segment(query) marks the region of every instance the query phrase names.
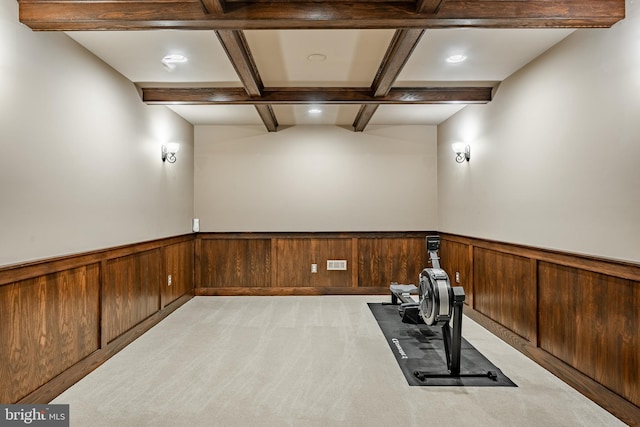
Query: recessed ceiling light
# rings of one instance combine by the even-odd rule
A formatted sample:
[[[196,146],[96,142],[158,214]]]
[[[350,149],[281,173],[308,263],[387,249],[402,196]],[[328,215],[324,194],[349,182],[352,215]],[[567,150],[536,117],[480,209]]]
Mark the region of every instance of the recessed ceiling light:
[[[181,54],[170,54],[163,57],[162,60],[163,63],[183,63],[188,61],[187,57]]]
[[[175,68],[176,64],[188,62],[188,58],[185,56],[181,54],[170,54],[165,56],[164,56],[161,61],[163,65],[167,70],[171,71]]]
[[[311,114],[319,114],[323,111],[319,108],[316,107],[308,109],[308,113]]]
[[[468,58],[464,55],[460,54],[454,54],[456,55],[452,55],[447,58],[446,61],[450,63],[458,63],[462,62]]]
[[[326,55],[319,53],[315,53],[307,56],[307,59],[312,62],[322,62],[326,60]]]

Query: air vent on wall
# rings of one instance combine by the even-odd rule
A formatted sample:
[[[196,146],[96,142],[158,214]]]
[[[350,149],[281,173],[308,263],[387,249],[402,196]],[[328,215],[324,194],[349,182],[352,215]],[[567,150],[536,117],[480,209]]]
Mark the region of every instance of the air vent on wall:
[[[347,261],[345,260],[327,260],[327,270],[347,270]]]

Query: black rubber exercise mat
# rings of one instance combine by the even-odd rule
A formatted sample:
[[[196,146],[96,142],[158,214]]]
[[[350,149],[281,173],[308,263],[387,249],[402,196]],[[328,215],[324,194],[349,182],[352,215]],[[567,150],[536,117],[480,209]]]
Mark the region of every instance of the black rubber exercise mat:
[[[462,337],[460,376],[451,377],[448,372],[441,327],[430,327],[426,325],[415,325],[403,323],[398,313],[398,306],[394,305],[377,303],[369,303],[368,305],[380,327],[409,385],[418,386],[499,386],[517,387],[514,383],[507,377],[492,363]],[[421,381],[414,375],[414,371],[422,371],[434,375]]]

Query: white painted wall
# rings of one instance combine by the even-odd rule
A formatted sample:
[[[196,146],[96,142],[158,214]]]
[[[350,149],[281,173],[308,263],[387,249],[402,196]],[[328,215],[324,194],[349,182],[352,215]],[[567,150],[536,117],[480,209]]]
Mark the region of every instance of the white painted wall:
[[[466,108],[438,127],[438,157],[439,229],[446,232],[638,262],[640,258],[640,93],[640,6],[627,1],[627,18],[610,29],[579,30],[502,83],[490,104]],[[472,148],[469,164],[456,164],[450,145],[458,141],[469,142]]]
[[[435,126],[372,126],[362,133],[335,126],[295,126],[267,134],[263,127],[195,126],[195,216],[201,219],[201,231],[289,231],[385,231],[432,230],[437,228],[436,131]]]
[[[151,107],[143,104],[134,85],[62,33],[33,32],[18,23],[17,1],[1,1],[0,6],[0,265],[5,265],[147,240],[190,232],[193,209],[193,127],[167,108],[159,106]],[[172,165],[162,164],[159,145],[170,140],[180,141],[182,145],[178,162]]]

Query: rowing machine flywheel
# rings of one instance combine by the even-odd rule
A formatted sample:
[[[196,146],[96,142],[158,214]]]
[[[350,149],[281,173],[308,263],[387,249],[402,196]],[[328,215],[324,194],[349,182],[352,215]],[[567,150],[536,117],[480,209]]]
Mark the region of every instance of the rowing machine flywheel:
[[[454,299],[453,294],[453,290],[450,285],[448,274],[444,270],[437,268],[426,268],[420,274],[419,294],[421,295],[420,302],[420,315],[428,326],[448,324],[451,319],[453,312],[453,305]]]

